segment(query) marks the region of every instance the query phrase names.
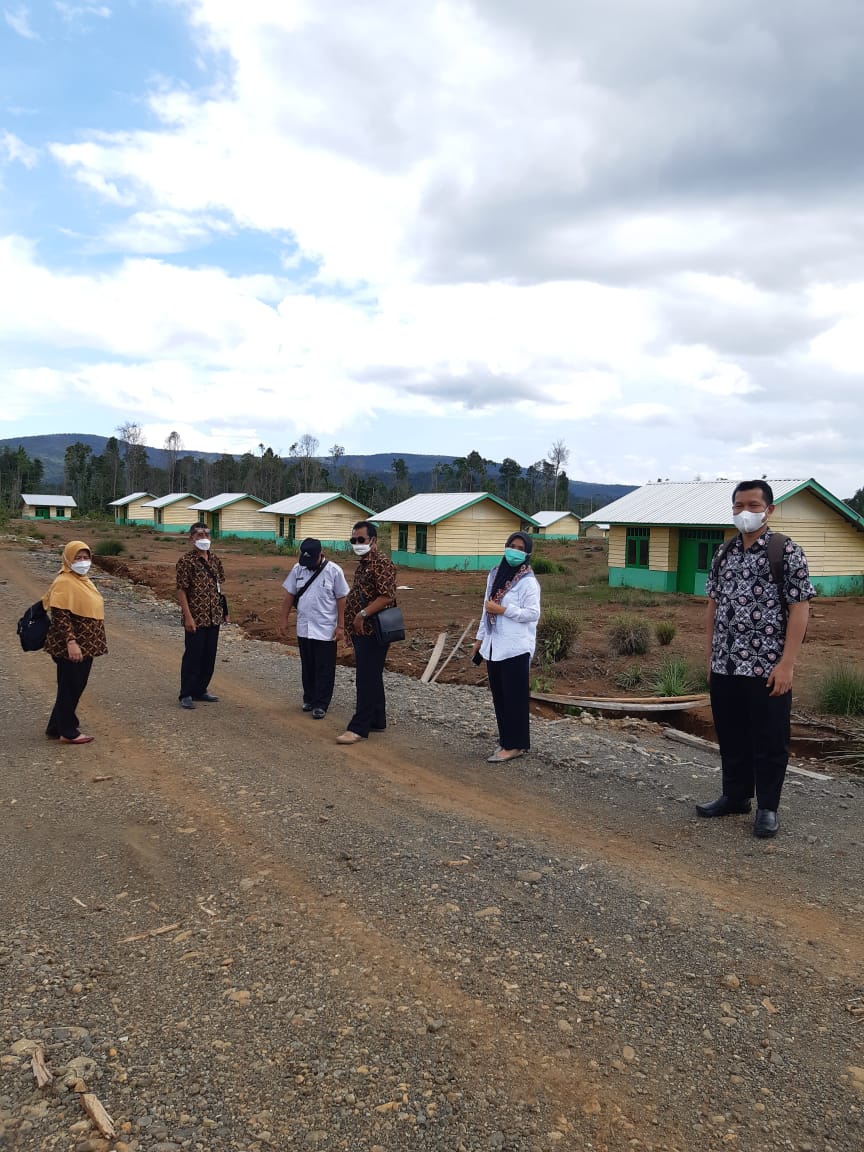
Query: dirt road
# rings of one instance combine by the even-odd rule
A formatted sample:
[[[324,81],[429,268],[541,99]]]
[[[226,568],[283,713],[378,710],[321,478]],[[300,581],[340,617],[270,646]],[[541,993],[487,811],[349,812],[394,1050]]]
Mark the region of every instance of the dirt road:
[[[147,591],[105,580],[110,654],[97,662],[81,715],[98,740],[87,748],[60,747],[43,736],[53,669],[44,654],[25,656],[17,647],[13,620],[46,586],[45,560],[10,545],[0,552],[1,692],[5,770],[0,778],[0,1148],[160,1151],[308,1148],[362,1150],[720,1149],[858,1152],[864,1145],[864,904],[861,892],[862,791],[854,780],[793,778],[784,793],[783,828],[777,842],[754,842],[745,819],[698,822],[691,805],[717,788],[716,763],[657,739],[565,722],[538,731],[537,751],[504,770],[485,765],[491,719],[487,701],[473,689],[431,688],[393,677],[389,732],[351,749],[333,745],[350,708],[351,674],[341,669],[332,713],[318,724],[298,711],[299,668],[283,649],[225,631],[214,687],[222,702],[185,714],[175,704],[181,634],[175,620]],[[104,1141],[87,1125],[78,1095],[85,1082],[114,1117],[118,1136]],[[30,1049],[41,1042],[56,1080],[39,1090],[30,1069]]]

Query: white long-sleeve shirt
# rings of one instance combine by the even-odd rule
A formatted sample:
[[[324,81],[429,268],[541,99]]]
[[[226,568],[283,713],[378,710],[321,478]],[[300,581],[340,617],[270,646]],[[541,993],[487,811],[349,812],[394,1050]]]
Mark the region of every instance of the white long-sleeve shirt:
[[[494,615],[491,627],[484,607],[476,637],[481,642],[480,654],[487,660],[501,661],[528,652],[533,658],[536,642],[536,631],[540,613],[541,590],[537,579],[532,573],[522,577],[504,595],[500,603],[505,610],[503,615]],[[492,569],[487,579],[484,602],[489,599],[497,569]]]

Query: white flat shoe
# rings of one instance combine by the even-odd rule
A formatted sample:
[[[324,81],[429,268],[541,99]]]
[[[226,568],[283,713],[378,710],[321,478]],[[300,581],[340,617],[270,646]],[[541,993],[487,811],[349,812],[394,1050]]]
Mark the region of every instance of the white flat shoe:
[[[357,743],[363,739],[359,734],[351,731],[347,731],[336,737],[336,743],[342,745],[349,745]]]

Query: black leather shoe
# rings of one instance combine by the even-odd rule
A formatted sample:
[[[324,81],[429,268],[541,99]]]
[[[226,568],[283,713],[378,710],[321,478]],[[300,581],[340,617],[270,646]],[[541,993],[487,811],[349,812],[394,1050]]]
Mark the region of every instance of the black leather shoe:
[[[717,800],[709,803],[696,805],[696,811],[699,816],[707,818],[720,817],[732,814],[748,814],[751,810],[751,804],[749,800],[736,801],[722,794]]]
[[[311,712],[313,709],[313,705],[305,702],[302,706],[302,712]]]
[[[179,702],[181,707],[188,710],[195,710],[195,704],[191,696],[186,696],[180,698]]]
[[[314,708],[312,711],[312,717],[316,720],[320,720],[324,718],[326,714],[325,710],[321,708]]]
[[[194,698],[195,700],[210,703],[219,701],[219,697],[208,692],[206,692],[199,696]]]
[[[777,812],[767,809],[757,809],[756,817],[754,823],[753,833],[755,837],[762,838],[770,838],[775,837],[779,829],[779,823]]]

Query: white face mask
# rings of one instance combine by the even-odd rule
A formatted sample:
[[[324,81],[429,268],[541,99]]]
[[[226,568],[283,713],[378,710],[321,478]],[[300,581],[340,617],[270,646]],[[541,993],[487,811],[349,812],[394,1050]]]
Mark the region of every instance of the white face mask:
[[[70,567],[73,572],[81,576],[86,576],[91,568],[91,560],[76,560],[70,564]]]
[[[733,515],[732,520],[734,525],[741,533],[748,534],[757,532],[764,524],[766,512],[760,512],[744,511]]]
[[[368,554],[371,549],[371,545],[367,543],[368,544],[356,544],[352,545],[352,549],[355,555],[362,557]]]
[[[194,540],[195,547],[202,551],[209,551],[211,544],[211,540],[204,538]]]

